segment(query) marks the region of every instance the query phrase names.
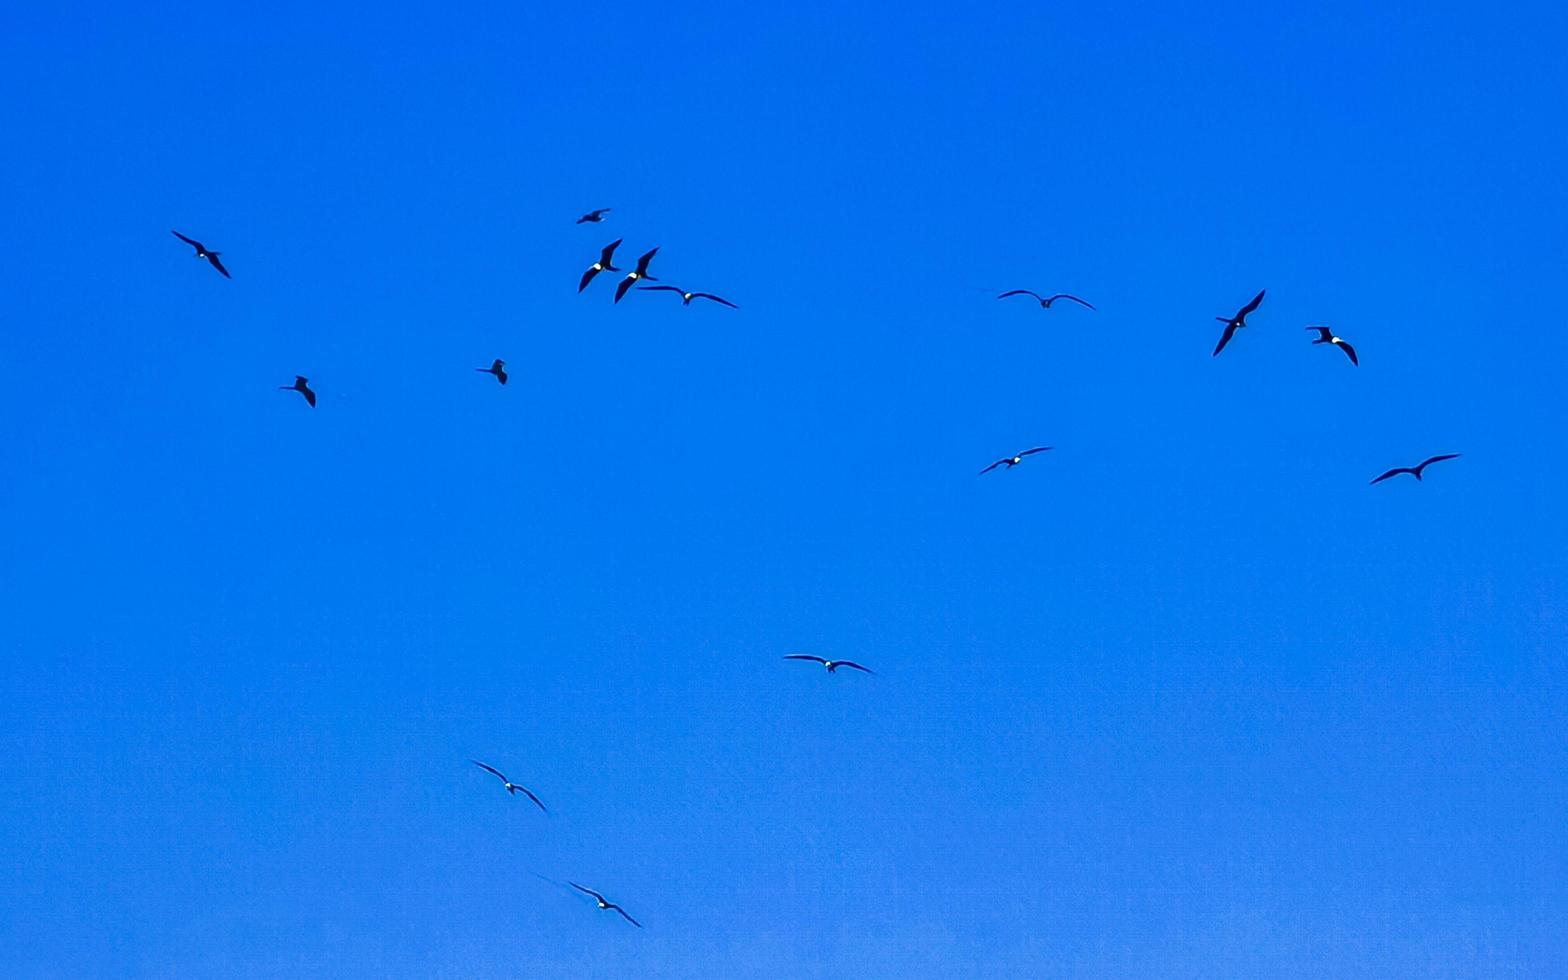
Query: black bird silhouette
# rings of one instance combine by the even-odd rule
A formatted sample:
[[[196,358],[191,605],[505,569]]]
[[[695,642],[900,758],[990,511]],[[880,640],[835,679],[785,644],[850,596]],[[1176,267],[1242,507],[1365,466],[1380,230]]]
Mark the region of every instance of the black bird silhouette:
[[[618,286],[614,301],[618,303],[632,284],[642,279],[650,281],[658,280],[647,273],[647,267],[659,248],[655,247],[640,257],[637,262],[636,268],[625,277]]]
[[[1358,366],[1359,362],[1354,348],[1341,338],[1335,336],[1330,328],[1326,326],[1309,326],[1305,328],[1310,331],[1318,331],[1319,337],[1311,342],[1315,345],[1328,344],[1336,346],[1343,350],[1353,365]]]
[[[812,655],[786,655],[781,659],[807,661],[821,664],[825,667],[828,673],[835,673],[839,667],[846,667],[868,673],[875,673],[868,668],[855,662],[843,660],[832,660]]]
[[[1031,290],[1023,289],[1018,289],[1002,293],[996,298],[1003,299],[1013,296],[1024,295],[1032,297],[1039,302],[1042,308],[1049,309],[1054,302],[1061,299],[1067,299],[1079,304],[1091,310],[1095,310],[1094,306],[1081,298],[1068,294],[1055,294],[1049,297],[1043,297]]]
[[[982,470],[978,475],[982,475],[1004,465],[1009,469],[1021,463],[1024,457],[1034,454],[1050,450],[1055,447],[1046,446],[1033,448],[1020,452],[1013,456],[999,459]]]
[[[1406,474],[1412,475],[1420,482],[1423,478],[1423,470],[1428,466],[1434,463],[1457,458],[1462,454],[1454,453],[1430,457],[1413,467],[1399,467],[1389,470],[1369,482],[1374,485],[1397,475]]]
[[[512,783],[504,774],[492,767],[476,760],[470,760],[474,764],[501,779],[505,790],[514,796],[516,792],[521,792],[537,805],[544,812],[548,812],[545,806],[533,793],[523,786]]]
[[[301,393],[310,407],[316,407],[317,400],[316,393],[309,386],[307,377],[297,375],[293,384],[285,386],[279,386],[279,390],[289,390]]]
[[[501,385],[505,385],[508,380],[508,375],[504,368],[506,362],[501,359],[495,359],[490,367],[486,368],[477,368],[475,370],[481,373],[488,373],[493,374]]]
[[[656,286],[642,286],[637,288],[646,291],[664,291],[677,293],[682,297],[683,305],[689,306],[693,299],[700,298],[711,300],[731,308],[738,308],[735,304],[716,295],[702,292],[690,292],[674,286],[664,285]]]
[[[184,242],[192,246],[195,250],[195,257],[206,259],[215,269],[227,278],[233,278],[221,262],[219,257],[221,253],[208,250],[202,243],[171,229],[171,233]]]
[[[642,928],[642,924],[628,914],[624,909],[617,904],[610,902],[600,893],[574,882],[567,882],[574,888],[594,898],[600,910],[613,910],[617,912],[626,920],[638,928]]]
[[[606,271],[618,272],[620,270],[612,265],[613,253],[624,239],[618,239],[602,249],[600,259],[588,268],[582,276],[579,287],[579,292],[583,291],[592,279],[601,272]]]
[[[603,221],[603,215],[609,212],[611,208],[595,209],[579,217],[576,222],[577,224],[588,223],[597,223]]]
[[[1246,326],[1245,320],[1260,304],[1264,297],[1266,290],[1261,290],[1249,303],[1244,306],[1232,317],[1215,317],[1215,319],[1226,324],[1223,334],[1213,353],[1216,357],[1226,346],[1230,341],[1236,330]]]

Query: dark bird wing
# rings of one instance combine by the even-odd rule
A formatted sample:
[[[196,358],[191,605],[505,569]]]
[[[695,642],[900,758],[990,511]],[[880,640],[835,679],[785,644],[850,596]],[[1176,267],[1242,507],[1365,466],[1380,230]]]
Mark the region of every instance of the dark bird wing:
[[[711,294],[698,292],[692,294],[692,298],[705,298],[730,308],[738,308],[735,304],[718,296]]]
[[[1091,310],[1095,310],[1094,306],[1081,298],[1068,294],[1056,294],[1044,301],[1048,305],[1060,299],[1067,299],[1079,304]]]
[[[498,369],[493,372],[502,386],[506,385],[508,380],[508,373],[501,369]]]
[[[1228,321],[1221,338],[1213,352],[1213,356],[1217,356],[1226,346],[1230,341],[1234,334],[1237,328],[1235,321]]]
[[[871,669],[857,663],[849,661],[835,661],[836,666],[841,667],[849,667],[869,674],[874,673]]]
[[[781,659],[790,660],[795,660],[808,661],[823,664],[828,663],[824,658],[812,655],[786,655]]]
[[[205,251],[204,246],[199,242],[182,234],[177,231],[171,229],[171,234],[200,251]]]
[[[1040,295],[1031,290],[1023,289],[1016,289],[999,294],[998,299],[1002,299],[1018,295],[1026,295],[1032,297],[1038,301],[1044,301]]]
[[[1320,342],[1330,342],[1333,336],[1331,327],[1321,326],[1307,326],[1305,329],[1318,332]]]
[[[614,303],[619,303],[628,290],[636,280],[633,276],[629,276],[621,280],[617,287],[614,299]]]
[[[218,271],[227,278],[233,279],[220,260],[217,254],[208,252],[206,257],[210,264]]]
[[[1406,467],[1400,467],[1389,470],[1369,482],[1374,485],[1395,476],[1403,474],[1414,474],[1414,469]]]
[[[641,276],[647,276],[647,267],[653,258],[659,250],[659,247],[655,247],[638,258],[636,269],[637,273]]]
[[[581,892],[588,894],[598,900],[605,901],[609,904],[605,898],[599,893],[574,882],[568,881],[568,884]]]
[[[641,923],[631,916],[622,908],[618,905],[613,903],[607,903],[607,907],[616,911],[627,921],[639,928],[642,928]]]
[[[549,813],[545,806],[534,793],[525,787],[519,786],[515,787],[524,793],[531,801],[535,803],[542,812]]]
[[[317,401],[316,393],[307,387],[300,389],[309,406],[313,408],[316,407]]]
[[[1352,364],[1358,366],[1359,362],[1355,350],[1350,344],[1341,340],[1335,345],[1342,349],[1350,360]]]
[[[673,292],[684,295],[684,290],[674,286],[666,285],[655,285],[651,286],[642,286],[637,288],[648,291],[666,291]]]
[[[1434,463],[1457,458],[1462,454],[1455,453],[1453,454],[1443,454],[1431,457],[1421,462],[1415,469],[1423,469],[1427,466]]]
[[[590,266],[583,275],[580,281],[579,288],[579,292],[582,292],[595,276],[603,270]]]
[[[1055,447],[1045,446],[1043,447],[1036,447],[1018,453],[1019,457],[1035,454],[1040,452],[1049,451]]]
[[[980,471],[978,475],[983,475],[997,468],[1010,460],[1010,456],[1009,458],[999,459]]]
[[[501,772],[490,766],[476,760],[470,760],[475,765],[501,779],[505,783],[510,781]]]
[[[1235,319],[1239,320],[1244,318],[1255,310],[1261,303],[1264,297],[1266,290],[1261,290],[1250,302],[1238,311]]]
[[[614,252],[624,239],[618,239],[605,247],[601,251],[600,263],[607,267],[611,265]]]

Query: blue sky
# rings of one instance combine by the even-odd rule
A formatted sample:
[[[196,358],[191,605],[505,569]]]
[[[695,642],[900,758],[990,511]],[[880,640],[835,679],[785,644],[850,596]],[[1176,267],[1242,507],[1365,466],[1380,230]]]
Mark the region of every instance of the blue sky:
[[[0,159],[11,201],[0,243],[0,541],[0,894],[0,965],[8,977],[365,977],[1546,976],[1568,972],[1568,667],[1560,289],[1568,253],[1561,7],[1157,6],[468,4],[449,11],[396,2],[379,6],[49,4],[0,12]],[[736,300],[738,311],[575,283],[602,244],[621,236],[625,261],[658,244],[655,275]],[[1216,322],[1266,286],[1266,303],[1219,359]],[[606,891],[648,926],[636,931],[558,884],[569,877]],[[1098,312],[992,299],[1016,286],[1084,295]],[[877,676],[833,675],[778,658],[797,650],[864,661]],[[1328,323],[1359,348],[1362,367],[1308,341],[1305,324]],[[469,763],[497,764],[552,806],[546,818]],[[1372,475],[1441,451],[1465,458],[1373,488]],[[222,249],[232,283],[192,258],[170,227]],[[1014,471],[975,476],[994,457],[1037,443],[1058,447]],[[314,379],[319,409],[275,388],[299,372]],[[507,389],[470,370],[497,356],[512,368]]]

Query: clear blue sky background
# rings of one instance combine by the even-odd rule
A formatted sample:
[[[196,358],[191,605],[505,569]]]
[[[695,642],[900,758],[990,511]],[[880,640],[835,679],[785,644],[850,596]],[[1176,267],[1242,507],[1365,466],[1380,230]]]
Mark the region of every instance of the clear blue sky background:
[[[1330,5],[731,4],[295,4],[10,4],[0,15],[0,160],[7,204],[0,240],[0,647],[0,971],[8,977],[1537,977],[1568,974],[1568,592],[1562,290],[1568,245],[1562,5]],[[600,246],[623,235],[625,260],[656,244],[662,279],[731,296],[739,312],[639,293],[612,307],[608,280],[574,291]],[[1017,286],[1079,292],[1099,313],[991,298]],[[1216,360],[1216,322],[1266,286],[1254,323]],[[778,659],[799,650],[866,661],[879,675],[833,675]],[[596,885],[647,924],[640,932],[550,880]],[[466,761],[496,763],[553,806],[546,818]],[[1464,459],[1373,488],[1382,469],[1452,450]],[[1039,442],[1059,447],[1016,470],[975,477],[991,458]],[[232,283],[192,258],[171,226],[224,251]],[[1358,345],[1359,370],[1301,329],[1321,321]],[[319,409],[275,388],[298,372],[315,380]],[[471,370],[499,355],[514,369],[506,390]],[[603,226],[572,224],[593,207],[615,208]]]

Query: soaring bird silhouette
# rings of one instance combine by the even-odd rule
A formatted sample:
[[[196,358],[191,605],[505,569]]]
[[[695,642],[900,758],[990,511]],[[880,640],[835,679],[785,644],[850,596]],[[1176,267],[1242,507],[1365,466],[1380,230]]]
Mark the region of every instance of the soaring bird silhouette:
[[[309,387],[308,378],[296,375],[293,385],[279,386],[279,390],[299,391],[311,408],[316,407],[317,400],[316,393]]]
[[[587,269],[580,280],[579,292],[583,291],[596,275],[604,271],[619,272],[618,268],[614,267],[612,263],[614,252],[624,239],[618,239],[602,249],[600,259]]]
[[[1330,328],[1326,326],[1309,326],[1305,328],[1310,331],[1317,331],[1320,336],[1312,341],[1312,345],[1330,344],[1338,347],[1343,350],[1353,365],[1358,366],[1359,362],[1354,348],[1340,337],[1335,336]]]
[[[490,367],[486,368],[475,368],[476,371],[482,373],[489,373],[495,376],[501,385],[505,385],[508,380],[508,375],[504,368],[505,361],[501,359],[495,359]]]
[[[1434,463],[1457,458],[1462,454],[1457,453],[1437,455],[1426,459],[1413,467],[1397,467],[1382,474],[1371,481],[1373,485],[1398,475],[1407,474],[1413,475],[1420,482],[1423,478],[1423,470],[1428,466]]]
[[[619,905],[609,901],[601,894],[596,891],[571,881],[567,882],[574,888],[594,898],[599,910],[613,910],[617,912],[626,920],[638,928],[642,928],[642,924],[632,917]]]
[[[604,220],[603,215],[609,212],[611,208],[595,209],[579,217],[576,222],[577,224],[588,223],[598,223]]]
[[[639,257],[636,268],[625,277],[619,284],[615,295],[614,302],[618,303],[630,287],[639,280],[657,281],[657,279],[648,274],[647,269],[648,265],[660,248],[656,247]]]
[[[656,286],[642,286],[637,288],[646,291],[662,291],[671,292],[681,295],[684,306],[689,306],[693,299],[701,298],[710,300],[731,308],[738,308],[735,304],[716,295],[702,292],[690,292],[674,286],[664,285]]]
[[[1256,309],[1264,298],[1266,290],[1261,290],[1249,303],[1244,306],[1232,317],[1214,317],[1226,325],[1222,336],[1212,355],[1216,356],[1223,350],[1230,341],[1236,330],[1246,326],[1245,318]]]
[[[1049,450],[1055,447],[1046,446],[1033,448],[1017,453],[1015,456],[1000,458],[982,470],[978,475],[982,475],[1004,465],[1009,469],[1021,463],[1024,457]]]
[[[1018,289],[1002,293],[996,298],[1003,299],[1013,296],[1024,295],[1032,297],[1045,309],[1050,309],[1051,305],[1058,300],[1065,299],[1070,300],[1091,310],[1095,310],[1094,306],[1081,298],[1068,294],[1055,294],[1049,297],[1043,297],[1034,291],[1025,289]]]
[[[855,662],[843,660],[832,660],[812,655],[804,655],[799,654],[785,656],[781,659],[813,662],[823,665],[830,674],[835,673],[839,667],[846,667],[868,673],[875,673],[868,668]]]
[[[180,240],[192,246],[195,250],[195,257],[206,259],[215,269],[227,278],[233,278],[221,262],[219,257],[221,253],[209,250],[200,242],[171,229],[171,233]]]
[[[469,760],[479,767],[501,779],[504,789],[510,794],[521,792],[539,807],[543,812],[548,812],[545,806],[533,793],[523,786],[512,783],[504,774],[492,767],[476,760]]]

